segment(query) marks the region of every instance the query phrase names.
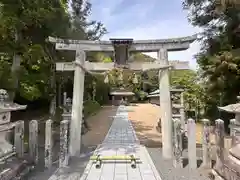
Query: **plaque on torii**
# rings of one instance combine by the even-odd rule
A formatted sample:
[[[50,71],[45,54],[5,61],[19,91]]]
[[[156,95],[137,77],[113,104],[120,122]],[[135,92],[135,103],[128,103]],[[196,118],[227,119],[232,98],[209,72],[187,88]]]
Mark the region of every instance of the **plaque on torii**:
[[[163,157],[168,159],[172,158],[172,114],[170,91],[169,68],[174,69],[180,69],[182,70],[189,69],[189,65],[187,61],[168,61],[168,51],[178,51],[187,50],[192,42],[198,37],[196,35],[179,38],[153,40],[145,40],[121,39],[110,39],[110,41],[100,41],[78,40],[66,40],[50,37],[49,36],[49,41],[55,44],[55,48],[58,50],[70,50],[76,52],[75,62],[62,62],[56,63],[56,71],[74,71],[74,85],[73,92],[72,115],[70,126],[70,139],[69,148],[70,156],[78,156],[80,152],[81,142],[81,127],[83,104],[84,78],[85,72],[93,74],[101,72],[105,73],[115,68],[126,68],[135,71],[160,70],[159,78],[160,103],[162,114],[161,119],[163,135],[162,137],[163,147],[162,149]],[[86,53],[84,53],[90,51],[114,52],[114,62],[110,63],[90,62],[86,60]],[[128,53],[133,51],[138,52],[157,52],[158,56],[157,60],[154,62],[128,62]]]

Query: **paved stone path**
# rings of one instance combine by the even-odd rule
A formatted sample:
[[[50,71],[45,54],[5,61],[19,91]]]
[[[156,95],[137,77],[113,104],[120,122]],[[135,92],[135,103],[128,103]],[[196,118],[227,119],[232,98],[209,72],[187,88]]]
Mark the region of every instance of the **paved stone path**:
[[[137,163],[137,167],[135,169],[131,168],[130,163],[115,161],[104,162],[99,169],[95,169],[95,164],[91,161],[89,161],[83,173],[77,172],[77,169],[76,169],[70,173],[61,173],[61,171],[51,176],[49,180],[55,180],[59,179],[70,180],[162,180],[147,150],[144,146],[141,146],[131,123],[128,119],[128,114],[126,106],[119,106],[118,110],[111,127],[105,139],[101,145],[100,144],[93,154],[98,154],[107,156],[114,155],[129,155],[133,154],[141,159],[141,163]]]
[[[90,160],[80,180],[97,180],[95,179],[104,180],[161,180],[161,179],[145,147],[141,146],[130,121],[128,119],[128,114],[127,110],[125,106],[120,106],[115,117],[112,125],[105,139],[101,145],[96,149],[95,154],[99,154],[104,156],[117,155],[129,155],[133,154],[137,157],[139,157],[142,162],[137,164],[137,166],[135,169],[131,168],[130,163],[122,162],[109,162],[103,163],[100,169],[96,169],[94,164]]]

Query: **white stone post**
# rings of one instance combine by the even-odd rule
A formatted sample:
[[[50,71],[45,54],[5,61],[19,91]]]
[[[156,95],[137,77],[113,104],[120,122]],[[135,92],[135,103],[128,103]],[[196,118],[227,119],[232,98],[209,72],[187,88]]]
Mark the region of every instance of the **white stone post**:
[[[173,129],[172,116],[171,98],[170,91],[170,90],[169,69],[163,69],[159,71],[159,80],[160,100],[161,116],[162,142],[163,146],[162,149],[163,157],[167,159],[171,159],[172,157],[173,148],[172,139],[172,127]],[[160,49],[158,52],[158,60],[160,64],[165,65],[169,65],[168,58],[168,54],[167,49]]]
[[[188,155],[189,169],[195,169],[197,168],[197,164],[196,149],[196,125],[195,120],[191,119],[188,119],[188,131],[187,129],[188,137]]]
[[[68,148],[68,136],[69,122],[68,120],[64,120],[60,122],[60,149],[59,164],[59,168],[66,167],[68,164],[69,159]]]
[[[181,124],[183,132],[185,131],[185,117],[184,102],[184,98],[183,94],[184,96],[183,92],[181,92],[180,97],[181,108],[180,109],[180,113],[181,117],[180,115],[181,120]]]
[[[210,135],[210,121],[208,119],[204,119],[202,120],[203,122],[203,135],[202,142],[203,156],[203,160],[202,167],[207,168],[211,168],[211,152]]]
[[[232,140],[231,145],[232,147],[236,145],[236,129],[235,131],[236,125],[236,120],[235,119],[231,119],[230,122],[229,126],[230,130],[230,135]]]
[[[52,151],[53,146],[52,133],[52,124],[54,122],[50,119],[46,121],[45,128],[45,167],[47,168],[51,168],[52,166],[52,154],[53,156]]]
[[[85,73],[83,69],[79,66],[77,64],[75,68],[74,79],[73,95],[72,110],[72,117],[70,127],[70,139],[69,150],[70,156],[78,156],[80,155],[81,143],[81,137],[82,117],[83,98],[84,88],[84,79]],[[84,66],[85,58],[85,52],[81,50],[77,50],[76,53],[76,61]]]
[[[216,133],[215,131],[216,137],[215,135],[216,141],[215,139],[216,143],[216,154],[217,154],[216,158],[216,162],[215,167],[218,171],[222,172],[224,168],[223,164],[224,158],[224,121],[220,119],[218,119],[215,121],[216,129]]]
[[[31,120],[29,124],[29,149],[30,157],[35,164],[39,163],[38,162],[38,121],[36,120]]]
[[[181,123],[180,119],[177,118],[173,120],[174,128],[173,127],[174,131],[174,136],[173,140],[174,138],[173,153],[174,155],[173,160],[173,164],[175,168],[181,168],[183,167],[182,158],[182,150],[183,152],[182,145],[182,138]]]
[[[24,121],[21,120],[20,122],[19,120],[15,127],[14,134],[14,144],[17,155],[20,158],[22,158],[24,154]]]

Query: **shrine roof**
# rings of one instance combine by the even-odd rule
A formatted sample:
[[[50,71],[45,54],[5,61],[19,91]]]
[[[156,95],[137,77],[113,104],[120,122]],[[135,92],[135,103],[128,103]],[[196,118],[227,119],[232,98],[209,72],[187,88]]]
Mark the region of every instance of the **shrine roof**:
[[[14,111],[23,110],[27,108],[27,105],[20,105],[16,103],[8,105],[0,106],[0,113]]]
[[[150,95],[159,95],[160,91],[159,89],[158,89],[154,91],[150,93],[148,94]],[[170,91],[173,92],[183,92],[184,90],[183,89],[179,89],[171,88]]]
[[[117,96],[125,96],[123,95],[127,96],[131,96],[136,95],[132,92],[110,92],[110,95]]]
[[[237,104],[231,104],[226,106],[220,107],[218,107],[219,110],[226,111],[232,113],[240,113],[240,103],[235,103]]]
[[[131,91],[127,89],[121,88],[119,89],[112,89],[110,93],[110,95],[115,95],[113,96],[121,95],[125,95],[129,96],[136,95]]]

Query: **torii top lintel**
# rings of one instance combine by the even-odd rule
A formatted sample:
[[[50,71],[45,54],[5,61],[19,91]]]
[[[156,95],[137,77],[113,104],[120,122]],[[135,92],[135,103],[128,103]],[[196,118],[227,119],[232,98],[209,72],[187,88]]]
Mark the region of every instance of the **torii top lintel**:
[[[164,39],[146,40],[121,39],[126,40],[126,43],[129,43],[129,51],[150,52],[155,52],[163,48],[167,49],[169,51],[179,51],[188,49],[191,43],[195,41],[197,39],[197,35],[192,35],[194,36],[189,36],[177,38]],[[77,40],[61,39],[57,38],[49,37],[49,41],[56,44],[56,49],[61,50],[76,50],[80,49],[86,51],[114,51],[113,42],[115,40],[121,40],[119,39],[110,39],[110,41],[101,41],[81,40]]]

